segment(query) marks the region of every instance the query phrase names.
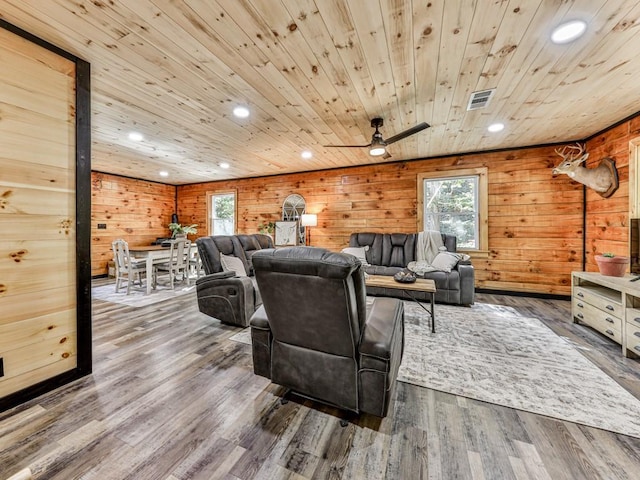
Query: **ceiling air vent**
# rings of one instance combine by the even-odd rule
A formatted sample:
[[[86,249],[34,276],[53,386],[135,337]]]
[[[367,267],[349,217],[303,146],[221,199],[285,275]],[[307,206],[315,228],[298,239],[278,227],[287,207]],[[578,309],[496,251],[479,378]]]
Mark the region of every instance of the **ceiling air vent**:
[[[467,112],[468,111],[484,108],[488,106],[489,102],[493,95],[496,89],[495,88],[486,90],[474,92],[471,94],[467,108]]]

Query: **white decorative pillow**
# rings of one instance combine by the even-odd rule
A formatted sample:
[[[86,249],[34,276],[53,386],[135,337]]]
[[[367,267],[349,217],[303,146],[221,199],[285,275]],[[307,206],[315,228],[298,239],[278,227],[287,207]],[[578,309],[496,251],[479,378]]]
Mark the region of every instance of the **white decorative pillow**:
[[[234,271],[238,277],[246,277],[247,273],[243,263],[241,259],[237,257],[220,254],[220,261],[224,272],[225,271]]]
[[[348,247],[341,250],[341,253],[345,253],[353,255],[357,257],[361,261],[362,265],[367,266],[370,264],[367,261],[365,252],[369,250],[369,246],[368,245],[364,247]]]
[[[449,273],[457,264],[462,258],[463,260],[463,255],[461,254],[446,251],[438,253],[430,265],[437,270],[442,271]]]

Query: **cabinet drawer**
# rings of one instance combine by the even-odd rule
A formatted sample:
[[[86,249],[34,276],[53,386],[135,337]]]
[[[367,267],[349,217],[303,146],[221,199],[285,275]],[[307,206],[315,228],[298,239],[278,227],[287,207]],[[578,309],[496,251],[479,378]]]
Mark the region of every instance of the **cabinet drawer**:
[[[615,316],[622,319],[623,313],[621,298],[617,293],[605,288],[599,287],[590,287],[574,286],[573,297],[581,300],[599,309],[615,315]]]
[[[626,329],[626,348],[631,351],[637,355],[640,355],[640,324],[636,324],[635,322],[627,322]]]
[[[631,324],[638,328],[640,328],[640,309],[634,308],[627,308],[626,321]]]
[[[582,300],[574,298],[572,302],[572,311],[574,316],[583,321],[587,322],[588,318],[593,318],[601,320],[604,323],[620,331],[622,330],[622,318],[610,312],[602,310]]]
[[[574,298],[572,301],[572,315],[585,324],[590,326],[618,343],[622,343],[621,333],[622,329],[622,322],[621,318],[599,309],[587,303],[583,300]]]

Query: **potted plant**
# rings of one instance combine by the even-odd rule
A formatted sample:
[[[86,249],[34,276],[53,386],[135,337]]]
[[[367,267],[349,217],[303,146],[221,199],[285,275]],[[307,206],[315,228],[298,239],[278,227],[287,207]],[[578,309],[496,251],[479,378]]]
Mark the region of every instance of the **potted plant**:
[[[618,256],[610,252],[606,252],[601,255],[596,255],[595,258],[601,274],[607,276],[622,277],[626,274],[627,267],[630,262],[629,256]]]
[[[262,223],[258,225],[258,229],[260,233],[272,235],[275,229],[275,222],[271,221],[270,222]]]
[[[176,223],[170,223],[168,226],[172,233],[172,238],[176,238],[180,236],[185,236],[188,234],[197,234],[197,224],[195,224],[184,226],[180,224]]]

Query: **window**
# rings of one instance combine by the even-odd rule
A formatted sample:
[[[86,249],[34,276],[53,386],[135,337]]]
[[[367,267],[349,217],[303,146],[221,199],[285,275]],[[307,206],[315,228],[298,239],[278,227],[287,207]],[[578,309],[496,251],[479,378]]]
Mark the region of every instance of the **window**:
[[[457,237],[457,248],[462,251],[473,251],[487,253],[488,248],[487,217],[487,168],[478,169],[460,170],[419,174],[418,178],[419,230],[437,230]]]
[[[209,235],[233,235],[236,231],[236,192],[212,193],[207,193],[208,217],[208,227]]]

